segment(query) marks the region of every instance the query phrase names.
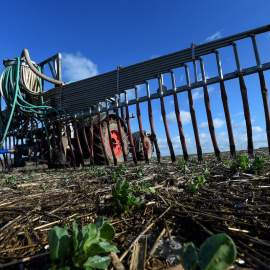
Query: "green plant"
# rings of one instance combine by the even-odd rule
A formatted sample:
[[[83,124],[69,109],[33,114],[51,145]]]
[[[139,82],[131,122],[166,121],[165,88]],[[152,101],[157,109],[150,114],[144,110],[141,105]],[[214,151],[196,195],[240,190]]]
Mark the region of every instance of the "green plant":
[[[147,181],[144,181],[134,186],[134,191],[144,192],[149,193],[147,192],[156,193],[156,191],[153,187],[149,186],[151,185],[145,182]]]
[[[167,166],[165,164],[161,164],[161,170],[163,171],[167,170]]]
[[[11,184],[15,183],[15,181],[18,176],[17,175],[13,175],[6,180],[7,182],[7,184]]]
[[[206,168],[203,168],[202,173],[204,175],[209,175],[210,173],[210,169],[208,167],[204,167]]]
[[[232,162],[231,164],[231,161],[228,160],[223,162],[225,165],[231,166]]]
[[[184,159],[180,158],[178,160],[178,164],[181,166],[187,163],[186,162]]]
[[[143,175],[142,168],[140,167],[135,169],[136,175],[135,177],[137,178],[141,178]]]
[[[264,168],[264,164],[265,160],[264,158],[259,158],[261,157],[256,156],[254,161],[253,164],[253,168],[257,173],[261,173],[262,172]]]
[[[195,247],[193,243],[189,243],[185,244],[183,249],[180,255],[184,269],[189,270],[198,270],[196,269],[205,270],[221,270],[226,269],[234,263],[236,259],[236,247],[232,239],[228,235],[224,234],[218,234],[208,238],[201,246],[198,254]]]
[[[185,174],[190,172],[189,168],[188,168],[187,164],[185,164],[182,170],[184,173]]]
[[[204,174],[200,175],[197,176],[197,177],[199,184],[203,185],[206,181],[205,176],[204,178]]]
[[[48,186],[48,184],[44,185],[42,185],[42,188],[44,192]]]
[[[133,188],[125,179],[122,179],[117,182],[116,186],[112,188],[112,192],[113,200],[112,205],[114,212],[122,212],[126,210],[126,211],[130,212],[130,211],[129,207],[134,206],[139,206],[142,202],[132,194],[136,192]]]
[[[232,164],[231,169],[235,170],[239,169],[248,170],[251,168],[251,163],[248,157],[243,156],[239,155],[237,158],[237,159],[236,163]]]
[[[192,169],[192,173],[195,173],[196,172],[196,168],[193,167]]]
[[[116,172],[120,175],[124,175],[126,171],[126,169],[123,165],[119,165],[117,169],[116,168]]]
[[[198,160],[194,158],[192,160],[191,158],[191,163],[196,164],[198,163]]]
[[[118,252],[118,250],[115,245],[111,244],[106,241],[110,241],[114,238],[115,234],[114,228],[101,217],[97,219],[94,223],[83,227],[81,231],[78,230],[78,226],[74,220],[72,224],[72,234],[70,237],[66,229],[56,226],[50,231],[47,237],[50,249],[50,255],[52,264],[45,267],[45,269],[55,270],[58,269],[106,269],[110,263],[110,258],[108,255],[111,251]]]
[[[35,176],[35,174],[36,173],[32,172],[28,175],[29,176],[24,179],[26,181],[34,180],[33,179]]]
[[[192,181],[189,183],[188,189],[193,192],[197,192],[199,188],[198,186],[198,182],[197,184]]]

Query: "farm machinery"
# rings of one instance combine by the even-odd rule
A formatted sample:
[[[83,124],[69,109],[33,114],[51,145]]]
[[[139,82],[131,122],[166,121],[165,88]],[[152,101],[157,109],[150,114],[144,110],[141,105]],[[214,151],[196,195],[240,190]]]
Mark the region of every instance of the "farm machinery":
[[[23,166],[30,161],[37,163],[47,163],[53,166],[60,165],[84,166],[88,160],[90,164],[116,164],[126,162],[130,153],[135,164],[141,159],[148,163],[155,150],[158,162],[162,160],[154,125],[152,106],[151,102],[155,99],[159,100],[168,147],[172,162],[176,161],[176,156],[169,130],[164,99],[169,96],[173,96],[173,100],[176,122],[179,133],[179,141],[184,159],[188,161],[188,153],[181,118],[178,97],[183,92],[187,92],[191,119],[197,152],[198,160],[202,160],[202,149],[193,101],[192,89],[202,88],[209,130],[215,154],[219,159],[220,152],[216,137],[210,103],[208,85],[219,84],[228,133],[228,143],[231,155],[235,155],[235,145],[227,95],[225,85],[226,81],[235,79],[239,81],[247,133],[247,146],[249,154],[253,153],[253,147],[252,124],[248,102],[247,89],[244,77],[258,72],[264,108],[268,146],[270,150],[270,119],[267,89],[263,72],[270,69],[270,63],[262,63],[260,57],[256,36],[270,31],[270,24],[255,29],[196,46],[193,42],[191,47],[183,50],[126,67],[118,66],[115,70],[79,81],[66,83],[62,81],[62,65],[61,54],[57,54],[38,64],[31,61],[28,51],[24,49],[20,57],[3,61],[5,67],[0,80],[1,103],[0,124],[1,145],[0,153],[2,157],[0,161],[3,168]],[[238,50],[237,42],[243,39],[249,40],[252,44],[257,65],[242,69]],[[219,50],[231,46],[237,69],[223,75]],[[218,76],[207,77],[204,64],[204,56],[215,55]],[[140,106],[141,102],[146,102],[148,107],[148,115],[151,131],[144,131]],[[135,104],[139,131],[132,133],[131,129],[129,107]],[[183,68],[186,79],[182,85],[176,86],[175,71]],[[149,81],[157,80],[158,89],[150,90]],[[164,81],[164,74],[170,77],[171,88],[166,87]],[[44,84],[45,80],[54,86],[50,90],[44,91]],[[44,69],[47,64],[51,72],[51,77],[45,76]],[[128,94],[130,90],[135,91],[135,98],[128,100]],[[138,86],[145,91],[139,98]],[[190,76],[190,65],[194,72],[193,81]]]

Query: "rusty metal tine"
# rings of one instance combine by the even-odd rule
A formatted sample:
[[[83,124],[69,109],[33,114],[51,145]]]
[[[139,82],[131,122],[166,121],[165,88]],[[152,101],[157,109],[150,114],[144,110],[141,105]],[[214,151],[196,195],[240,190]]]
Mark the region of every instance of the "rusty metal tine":
[[[67,115],[66,116],[66,130],[68,141],[69,146],[71,153],[72,162],[73,168],[75,168],[76,162],[75,154],[73,150],[73,145],[72,147],[71,139],[70,128],[68,124]]]
[[[262,67],[259,52],[255,35],[251,35],[254,51],[257,64],[259,79],[261,88],[261,92],[263,101],[265,117],[266,125],[266,130],[268,142],[268,148],[270,154],[270,114],[269,109],[268,92],[263,71],[261,69]]]
[[[133,159],[134,164],[137,165],[137,160],[135,148],[134,144],[133,139],[131,128],[130,121],[129,111],[128,104],[127,93],[125,90],[124,94],[125,92],[126,112],[126,121],[128,130],[128,134],[130,145],[131,152]]]
[[[174,151],[170,135],[168,125],[166,116],[166,112],[164,103],[163,94],[163,80],[162,75],[159,75],[158,78],[159,87],[160,91],[160,100],[162,116],[165,130],[167,139],[167,143],[169,148],[172,162],[176,162],[174,161],[176,160]]]
[[[61,124],[61,120],[59,117],[58,127],[58,131],[59,135],[58,134],[59,141],[58,145],[59,143],[59,151],[64,152],[62,141],[62,136],[61,132],[62,132]]]
[[[55,134],[55,121],[53,117],[52,125],[53,124],[52,136],[53,144],[54,149],[56,145]]]
[[[215,154],[218,159],[220,158],[220,150],[219,150],[216,138],[214,126],[212,116],[210,104],[210,101],[207,87],[206,83],[206,79],[205,74],[203,60],[201,57],[198,57],[200,64],[202,77],[204,94],[204,99],[207,116],[209,129],[210,134],[212,142],[214,149]]]
[[[77,145],[79,152],[80,157],[82,166],[84,166],[84,159],[82,150],[80,141],[78,132],[77,119],[76,120],[77,115],[75,113],[74,118],[74,131],[76,139]]]
[[[188,89],[188,96],[190,112],[192,123],[194,134],[196,145],[197,153],[198,157],[198,161],[201,161],[202,159],[202,150],[199,135],[197,123],[195,109],[194,107],[192,95],[190,87],[190,82],[188,66],[186,64],[184,65],[185,69],[186,78]]]
[[[120,138],[120,142],[123,154],[124,160],[125,163],[127,160],[127,153],[126,153],[124,144],[122,131],[121,126],[119,115],[118,106],[118,101],[117,97],[115,98],[116,104],[116,111],[115,109],[116,116],[116,120],[119,133]]]
[[[112,155],[113,157],[115,167],[117,164],[117,159],[115,155],[114,150],[113,144],[111,136],[110,121],[108,105],[108,100],[106,100],[106,106],[107,110],[106,111],[107,129],[108,133],[109,141],[110,146]]]
[[[217,66],[220,79],[221,79],[220,84],[221,96],[224,110],[227,128],[229,140],[230,150],[231,157],[236,155],[235,150],[235,145],[233,133],[232,125],[229,108],[228,104],[228,100],[226,92],[225,85],[223,80],[223,76],[220,58],[219,53],[216,49],[215,51],[217,63]]]
[[[148,164],[149,164],[148,154],[147,151],[145,139],[145,134],[144,134],[142,122],[141,117],[141,113],[139,104],[138,99],[138,90],[136,86],[135,87],[135,94],[137,102],[136,103],[136,111],[138,122],[140,134],[140,136],[143,148],[144,155],[145,159],[145,163]]]
[[[81,113],[82,115],[82,122],[81,120],[82,128],[82,132],[84,143],[85,146],[88,153],[89,157],[90,158],[91,150],[90,149],[87,138],[86,134],[84,121],[83,112]],[[90,160],[90,164],[91,162],[91,158]]]
[[[93,134],[93,124],[91,112],[91,108],[89,108],[89,139],[90,155],[90,161],[92,166],[94,166],[94,152],[93,147],[94,149]]]
[[[176,90],[175,79],[174,72],[171,70],[170,70],[172,82],[173,90],[175,91],[173,94],[174,100],[175,112],[178,128],[179,132],[180,140],[182,147],[183,155],[185,160],[187,161],[188,159],[188,152],[187,150],[185,138],[182,125],[181,119],[179,105]]]
[[[98,125],[100,137],[101,142],[102,146],[103,154],[104,152],[105,161],[108,167],[109,163],[109,160],[108,160],[106,151],[105,146],[103,135],[102,130],[102,128],[100,114],[100,104],[98,104]]]
[[[242,68],[241,68],[239,56],[237,46],[235,42],[232,42],[233,47],[234,51],[237,68],[239,79],[240,89],[242,98],[244,113],[246,124],[247,131],[248,149],[248,153],[251,155],[253,155],[253,149],[254,151],[253,144],[252,127],[251,123],[251,119],[248,101],[247,90],[244,80],[242,72]]]
[[[150,93],[149,84],[150,83],[146,82],[147,93],[148,99],[148,111],[149,121],[151,129],[151,136],[154,143],[157,155],[158,164],[159,162],[160,164],[161,156],[160,150],[159,148],[155,131],[154,126],[154,122],[153,118],[152,107],[150,97]]]

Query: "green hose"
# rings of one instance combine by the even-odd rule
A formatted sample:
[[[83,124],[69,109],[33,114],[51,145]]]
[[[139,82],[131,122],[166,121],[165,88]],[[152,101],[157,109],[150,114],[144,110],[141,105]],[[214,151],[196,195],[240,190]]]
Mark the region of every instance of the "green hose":
[[[60,112],[66,113],[65,110],[61,109],[58,110],[52,107],[48,106],[44,106],[44,102],[42,92],[42,87],[41,78],[39,78],[40,92],[41,106],[36,106],[24,100],[23,94],[21,93],[20,88],[19,80],[20,76],[20,58],[16,58],[17,60],[17,64],[6,67],[2,75],[2,91],[3,97],[6,102],[7,107],[11,112],[8,120],[3,116],[1,108],[1,99],[0,102],[0,118],[3,124],[2,128],[4,129],[3,136],[2,140],[0,144],[0,149],[2,148],[7,134],[10,127],[11,121],[13,117],[15,109],[24,114],[31,119],[40,118],[40,116],[43,116],[45,131],[49,148],[50,150],[51,148],[47,126],[47,115],[55,113],[60,117]],[[39,71],[41,69],[38,67]]]

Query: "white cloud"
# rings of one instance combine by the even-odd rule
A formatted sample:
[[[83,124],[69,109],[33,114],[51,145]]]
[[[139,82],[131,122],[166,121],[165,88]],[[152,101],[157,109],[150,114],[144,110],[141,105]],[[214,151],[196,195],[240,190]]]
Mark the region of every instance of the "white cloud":
[[[193,91],[192,95],[193,99],[193,101],[200,99],[204,97],[203,93],[201,89],[199,90],[195,89],[197,90]]]
[[[244,114],[244,112],[238,112],[240,113],[236,113],[235,116],[245,115]]]
[[[247,125],[246,124],[246,123],[244,119],[243,121],[242,121],[239,123],[234,125],[233,127],[236,128],[241,128]]]
[[[154,55],[150,58],[153,59],[161,56],[159,55]]]
[[[180,114],[182,125],[185,125],[191,122],[191,119],[190,112],[184,111],[180,111]],[[175,112],[173,111],[171,112],[170,113],[166,115],[168,124],[171,124],[177,121],[176,120]],[[161,117],[160,115],[160,120],[163,121],[162,115]]]
[[[213,121],[213,123],[215,128],[219,128],[223,126],[225,124],[225,120],[224,122],[223,120],[219,118],[215,118]],[[202,122],[199,127],[199,129],[208,129],[208,122]]]
[[[258,126],[254,126],[253,128],[252,126],[252,131],[255,132],[261,132],[264,130],[262,128]]]
[[[218,39],[222,37],[221,32],[222,31],[216,31],[215,33],[210,36],[209,36],[204,40],[207,42],[208,42]]]
[[[182,82],[184,80],[185,76],[183,73],[180,77],[180,82]]]
[[[80,80],[97,75],[98,73],[97,65],[95,64],[89,59],[85,57],[79,52],[78,51],[75,55],[73,54],[63,53],[62,56],[62,60],[63,76],[69,81],[76,81]]]

